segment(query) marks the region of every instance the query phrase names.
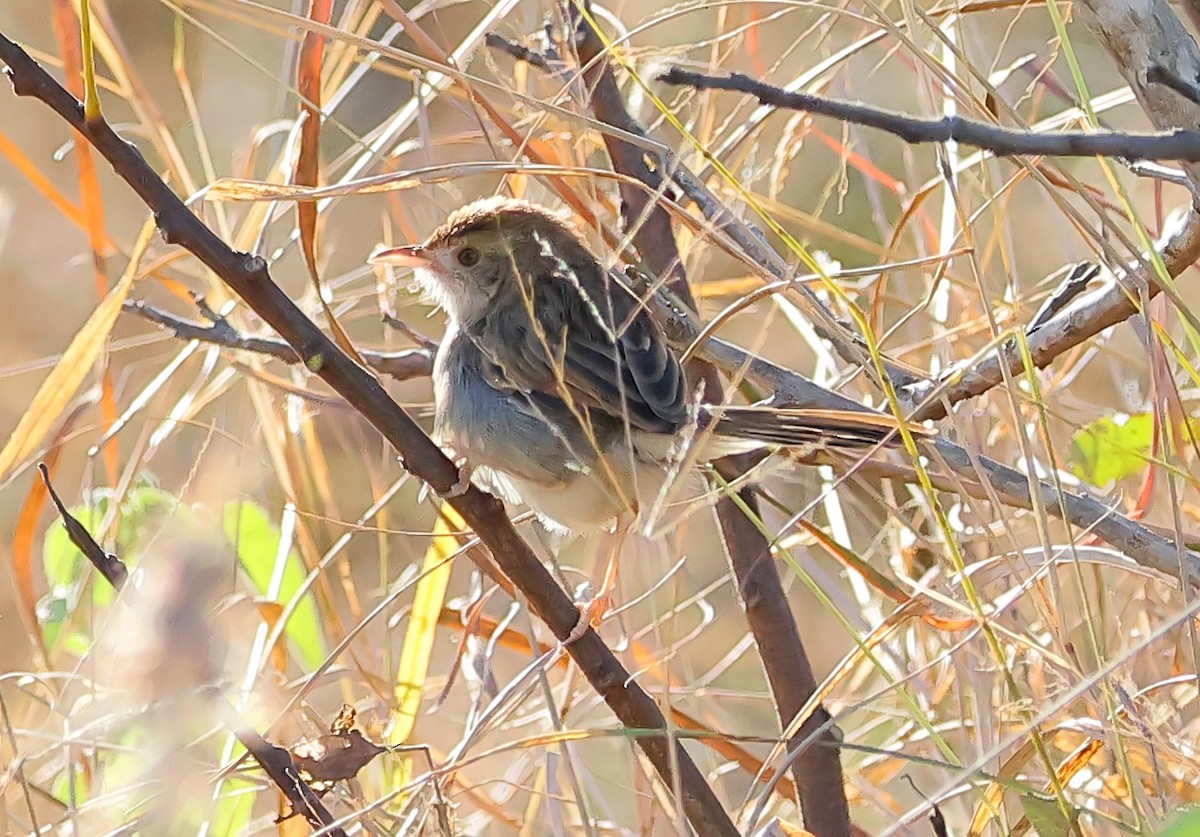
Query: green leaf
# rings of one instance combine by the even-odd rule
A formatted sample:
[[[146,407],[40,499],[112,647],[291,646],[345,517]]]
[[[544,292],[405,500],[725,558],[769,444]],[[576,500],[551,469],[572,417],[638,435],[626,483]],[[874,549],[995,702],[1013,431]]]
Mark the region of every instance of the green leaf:
[[[55,520],[43,537],[42,556],[43,568],[47,582],[52,589],[72,590],[79,582],[85,566],[90,566],[81,552],[71,541],[60,518]],[[108,508],[108,500],[102,499],[92,505],[79,505],[68,508],[69,513],[91,532],[101,523]]]
[[[121,505],[117,528],[117,555],[131,570],[136,566],[143,546],[165,521],[178,522],[191,517],[190,511],[182,505],[176,496],[153,485],[143,478],[141,482],[130,489]],[[108,583],[93,583],[92,600],[97,607],[105,608],[111,606],[117,593]]]
[[[1132,415],[1122,421],[1113,417],[1098,419],[1083,427],[1074,435],[1071,446],[1071,459],[1075,475],[1093,486],[1103,486],[1141,472],[1149,459],[1153,440],[1154,418],[1150,413]]]
[[[280,534],[261,506],[251,501],[234,501],[225,505],[223,512],[223,528],[226,536],[236,549],[240,562],[259,593],[265,596],[269,588],[280,544]],[[309,592],[296,608],[285,629],[286,636],[293,642],[301,660],[310,670],[316,668],[325,657],[325,645],[314,600]],[[302,583],[307,573],[295,551],[291,550],[288,555],[278,597],[274,600],[285,607]]]
[[[1161,833],[1160,837],[1200,837],[1200,807],[1194,807],[1184,811],[1165,827]]]
[[[1075,832],[1075,826],[1078,819],[1078,812],[1072,809],[1069,817],[1065,815],[1057,798],[1028,792],[1020,794],[1019,798],[1027,818],[1037,833],[1043,837],[1071,837]]]
[[[252,782],[236,778],[227,778],[222,786],[222,793],[217,802],[216,808],[211,817],[211,834],[244,834],[252,814],[255,800],[260,786]]]
[[[37,603],[36,612],[43,636],[43,641],[48,649],[55,649],[61,631],[74,607],[70,594],[51,592],[41,598]]]
[[[116,591],[103,580],[96,581],[90,563],[70,540],[62,521],[58,519],[47,528],[42,545],[42,562],[50,593],[39,602],[38,613],[47,647],[70,652],[73,648],[88,648],[87,638],[69,633],[70,647],[58,644],[62,630],[71,624],[71,618],[79,606],[85,586],[91,581],[91,603],[98,608],[108,608],[115,599]],[[188,509],[180,505],[177,497],[156,487],[145,477],[140,476],[127,493],[119,509],[116,524],[116,553],[129,568],[136,566],[142,545],[166,521],[194,517]],[[113,502],[113,489],[98,486],[89,493],[87,502],[67,509],[99,541],[99,530]]]
[[[58,649],[82,660],[92,650],[92,638],[76,630],[70,630],[60,636]]]
[[[70,765],[70,773],[60,773],[56,775],[51,785],[51,795],[65,805],[79,806],[87,801],[89,786],[88,776],[84,771],[83,766],[72,761]]]

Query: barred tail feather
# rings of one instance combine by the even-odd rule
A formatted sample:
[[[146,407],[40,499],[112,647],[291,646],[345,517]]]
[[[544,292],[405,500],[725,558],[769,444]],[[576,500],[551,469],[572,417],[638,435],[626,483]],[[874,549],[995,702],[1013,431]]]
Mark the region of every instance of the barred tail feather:
[[[717,436],[755,442],[765,445],[806,446],[817,444],[830,448],[859,449],[873,446],[885,441],[891,445],[899,445],[898,421],[889,415],[865,411],[776,407],[736,406],[706,406],[702,409],[701,426],[714,422],[713,431]],[[933,434],[927,428],[909,424],[908,429],[916,436],[928,436]]]

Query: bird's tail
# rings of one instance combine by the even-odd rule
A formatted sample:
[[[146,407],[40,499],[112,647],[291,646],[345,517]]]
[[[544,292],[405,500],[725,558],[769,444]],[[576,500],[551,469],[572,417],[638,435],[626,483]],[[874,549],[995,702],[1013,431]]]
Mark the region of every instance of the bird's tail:
[[[701,414],[701,427],[711,424],[714,435],[765,445],[800,446],[823,446],[828,448],[857,449],[871,447],[882,442],[893,445],[900,443],[899,421],[890,415],[866,411],[758,406],[706,406]],[[923,437],[933,435],[929,429],[913,424],[906,424],[912,435]]]

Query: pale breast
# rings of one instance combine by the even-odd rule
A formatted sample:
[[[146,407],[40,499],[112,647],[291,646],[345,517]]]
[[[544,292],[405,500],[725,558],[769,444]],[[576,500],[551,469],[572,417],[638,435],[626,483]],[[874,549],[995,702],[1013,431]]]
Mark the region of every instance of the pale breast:
[[[555,398],[498,389],[491,385],[482,374],[483,357],[469,338],[456,329],[448,332],[435,361],[436,430],[440,438],[468,460],[473,467],[487,467],[526,481],[548,486],[562,485],[572,475],[589,470],[596,461],[595,447],[564,405]],[[610,440],[604,438],[597,441],[602,445]]]

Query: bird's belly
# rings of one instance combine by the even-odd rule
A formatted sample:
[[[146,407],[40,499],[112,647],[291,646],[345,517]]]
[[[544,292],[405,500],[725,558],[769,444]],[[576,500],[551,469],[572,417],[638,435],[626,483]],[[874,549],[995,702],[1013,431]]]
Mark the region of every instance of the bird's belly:
[[[509,474],[497,473],[492,480],[501,491],[521,500],[551,529],[579,533],[591,532],[606,528],[616,521],[630,523],[635,520],[650,529],[664,517],[665,510],[677,508],[679,498],[676,493],[663,491],[665,471],[657,464],[630,460],[627,446],[621,445],[589,471],[572,473],[562,482],[552,485],[529,480]]]

